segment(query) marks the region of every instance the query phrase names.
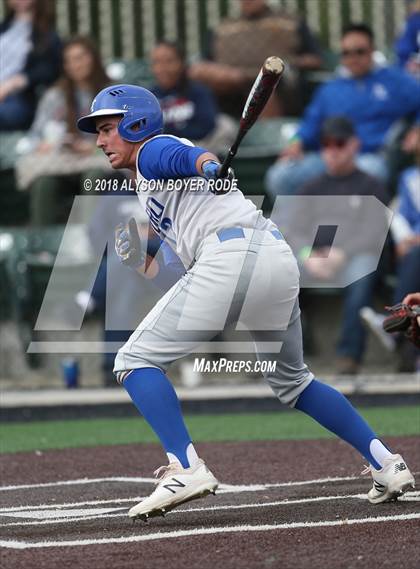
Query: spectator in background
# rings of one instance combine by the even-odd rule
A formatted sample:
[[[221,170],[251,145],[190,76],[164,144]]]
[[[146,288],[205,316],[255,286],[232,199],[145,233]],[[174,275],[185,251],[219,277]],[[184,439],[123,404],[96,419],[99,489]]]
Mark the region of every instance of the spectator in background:
[[[405,170],[400,175],[395,213],[391,225],[391,231],[395,246],[397,265],[397,282],[393,297],[393,303],[397,304],[413,290],[420,290],[420,144],[416,150],[416,165]],[[420,352],[402,335],[395,337],[389,335],[383,330],[382,325],[385,315],[376,312],[369,307],[361,309],[361,316],[363,320],[382,342],[386,348],[393,350],[397,349],[397,370],[403,372],[413,372],[416,368],[416,358]]]
[[[391,128],[397,121],[409,115],[416,114],[416,123],[407,133],[403,142],[403,149],[408,152],[413,150],[420,132],[420,87],[417,81],[400,69],[389,67],[376,67],[373,61],[373,35],[371,29],[363,24],[351,24],[344,30],[341,45],[341,55],[343,67],[339,71],[339,76],[323,85],[318,89],[312,101],[307,108],[297,133],[279,158],[278,162],[269,169],[266,179],[267,190],[273,201],[278,194],[294,194],[303,183],[325,172],[326,167],[319,152],[321,126],[325,119],[339,113],[347,117],[352,121],[361,144],[359,153],[356,159],[357,166],[362,170],[382,180],[386,180],[388,172],[384,151]]]
[[[323,287],[338,287],[351,283],[343,289],[344,303],[340,337],[337,349],[338,356],[337,371],[344,374],[356,374],[359,370],[365,348],[365,331],[359,318],[359,310],[364,306],[371,304],[376,278],[374,270],[378,261],[377,255],[381,252],[388,229],[385,214],[378,216],[360,196],[374,196],[386,205],[388,200],[385,188],[380,182],[357,168],[356,159],[360,144],[350,121],[344,117],[332,117],[325,122],[322,129],[321,146],[322,157],[326,165],[326,172],[301,188],[298,196],[342,196],[341,200],[331,200],[326,208],[324,200],[307,202],[301,199],[297,200],[289,219],[290,229],[287,233],[287,238],[300,264],[302,286]],[[323,226],[328,231],[320,231]]]
[[[395,43],[395,50],[400,66],[405,68],[410,73],[419,78],[420,76],[420,0],[412,0],[408,2],[411,9],[404,30]]]
[[[152,71],[157,83],[151,90],[159,100],[163,111],[165,129],[165,133],[186,138],[217,153],[225,150],[233,141],[235,133],[235,125],[231,119],[219,115],[215,100],[210,90],[204,85],[188,78],[188,69],[183,50],[178,44],[167,41],[161,41],[153,49],[150,56],[151,60]]]
[[[0,131],[23,130],[29,128],[34,116],[39,88],[47,86],[55,81],[59,75],[61,55],[61,43],[53,28],[53,10],[54,4],[49,0],[7,0],[7,11],[5,20],[0,24],[0,52],[1,56],[0,75]]]
[[[420,290],[420,145],[417,151],[417,165],[403,171],[400,176],[398,191],[398,205],[391,228],[395,244],[398,263],[398,280],[395,292],[395,302],[404,297],[412,290]]]
[[[190,75],[193,79],[201,81],[209,86],[219,97],[222,111],[235,116],[239,116],[245,102],[251,86],[264,60],[274,54],[284,58],[288,64],[288,72],[283,78],[278,89],[267,105],[264,111],[264,117],[295,114],[300,114],[302,99],[302,71],[318,69],[321,65],[320,50],[315,39],[304,21],[298,17],[284,12],[273,11],[267,4],[266,0],[240,0],[240,17],[234,20],[228,19],[222,21],[209,39],[209,47],[206,60],[191,66]]]
[[[123,345],[136,327],[139,314],[146,314],[158,297],[157,290],[153,284],[128,268],[122,265],[113,247],[108,247],[102,260],[91,295],[83,290],[77,297],[76,302],[84,312],[100,312],[103,319],[103,341],[115,344],[115,350],[112,354],[109,345],[104,353],[102,368],[104,387],[118,387],[113,371],[115,355],[119,347]],[[120,191],[117,196],[115,192],[97,196],[95,209],[88,225],[88,233],[91,246],[95,255],[103,256],[106,243],[112,243],[114,239],[115,228],[120,223],[127,223],[130,218],[134,216],[139,224],[139,230],[143,240],[148,238],[148,220],[141,208],[135,192],[128,192]],[[121,183],[124,178],[119,174]]]
[[[398,190],[398,203],[396,213],[391,226],[392,234],[395,243],[397,259],[397,283],[394,295],[394,304],[398,303],[412,291],[420,290],[420,142],[416,150],[416,165],[403,171],[400,176]],[[397,364],[400,371],[412,372],[416,370],[416,360],[419,355],[419,350],[404,337],[400,336],[396,341],[399,356]]]
[[[25,143],[29,153],[17,160],[16,166],[18,185],[23,189],[30,187],[31,222],[36,225],[64,222],[67,218],[75,194],[79,193],[80,185],[80,176],[89,172],[93,175],[92,171],[102,172],[108,167],[102,155],[96,153],[96,146],[89,137],[85,136],[76,129],[77,118],[89,112],[91,102],[94,95],[109,83],[108,79],[96,48],[89,38],[77,37],[67,41],[63,49],[63,72],[58,82],[44,94],[37,109],[36,116]]]

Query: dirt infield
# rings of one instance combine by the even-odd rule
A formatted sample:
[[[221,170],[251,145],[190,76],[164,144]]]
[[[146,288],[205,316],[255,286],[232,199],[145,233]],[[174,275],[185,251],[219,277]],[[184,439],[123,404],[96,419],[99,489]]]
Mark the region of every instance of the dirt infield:
[[[134,524],[127,519],[127,509],[152,490],[151,472],[164,461],[161,449],[154,445],[134,445],[1,455],[0,517],[2,524],[0,537],[1,565],[8,568],[125,568],[170,568],[199,567],[203,569],[224,568],[313,568],[393,567],[416,568],[420,566],[420,491],[410,492],[397,503],[370,506],[364,495],[370,486],[370,479],[360,476],[362,462],[356,452],[343,443],[333,440],[291,442],[203,443],[197,447],[222,483],[217,495],[185,505],[164,517]],[[420,441],[415,436],[388,440],[391,446],[404,454],[414,472],[420,472]]]

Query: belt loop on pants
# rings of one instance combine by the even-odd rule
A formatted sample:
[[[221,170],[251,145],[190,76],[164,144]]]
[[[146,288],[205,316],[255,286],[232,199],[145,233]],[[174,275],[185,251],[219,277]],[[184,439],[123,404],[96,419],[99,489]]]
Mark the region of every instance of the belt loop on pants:
[[[280,240],[284,240],[284,236],[282,234],[279,230],[274,230],[270,232],[276,238],[274,239]]]
[[[220,242],[222,242],[234,239],[240,239],[245,238],[245,233],[243,229],[238,227],[228,228],[222,229],[216,232],[217,235]],[[272,230],[270,232],[276,240],[284,240],[283,236],[279,230]]]
[[[227,228],[217,231],[217,235],[219,239],[220,242],[227,241],[227,240],[245,238],[245,234],[242,228],[234,227],[230,228]]]

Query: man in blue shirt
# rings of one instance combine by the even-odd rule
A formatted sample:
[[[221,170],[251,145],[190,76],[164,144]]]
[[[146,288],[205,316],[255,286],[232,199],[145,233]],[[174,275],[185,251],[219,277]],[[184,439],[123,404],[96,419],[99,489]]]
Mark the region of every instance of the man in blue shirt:
[[[405,68],[408,71],[414,75],[418,75],[420,71],[420,0],[409,0],[411,11],[408,17],[403,31],[396,41],[394,47],[400,66]]]
[[[363,24],[352,24],[344,30],[341,45],[342,65],[338,77],[320,87],[306,110],[301,124],[295,136],[280,157],[278,162],[268,170],[266,181],[268,191],[273,199],[280,194],[294,194],[303,183],[325,172],[325,165],[319,152],[321,126],[327,118],[339,114],[350,119],[355,127],[357,136],[361,143],[361,148],[356,163],[359,168],[369,174],[384,180],[387,176],[386,160],[383,154],[391,129],[398,120],[415,114],[416,122],[407,134],[403,144],[404,151],[412,151],[416,144],[420,130],[420,87],[417,81],[399,68],[375,66],[373,59],[373,34],[369,27]]]

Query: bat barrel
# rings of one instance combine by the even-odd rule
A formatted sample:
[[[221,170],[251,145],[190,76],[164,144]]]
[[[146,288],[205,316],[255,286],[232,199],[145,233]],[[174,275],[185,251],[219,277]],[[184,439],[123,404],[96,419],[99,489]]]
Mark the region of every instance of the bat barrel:
[[[243,138],[258,118],[268,100],[276,86],[285,68],[285,64],[281,58],[277,56],[271,56],[266,59],[252,87],[244,107],[236,139],[222,165],[219,175],[221,177],[225,176]]]

